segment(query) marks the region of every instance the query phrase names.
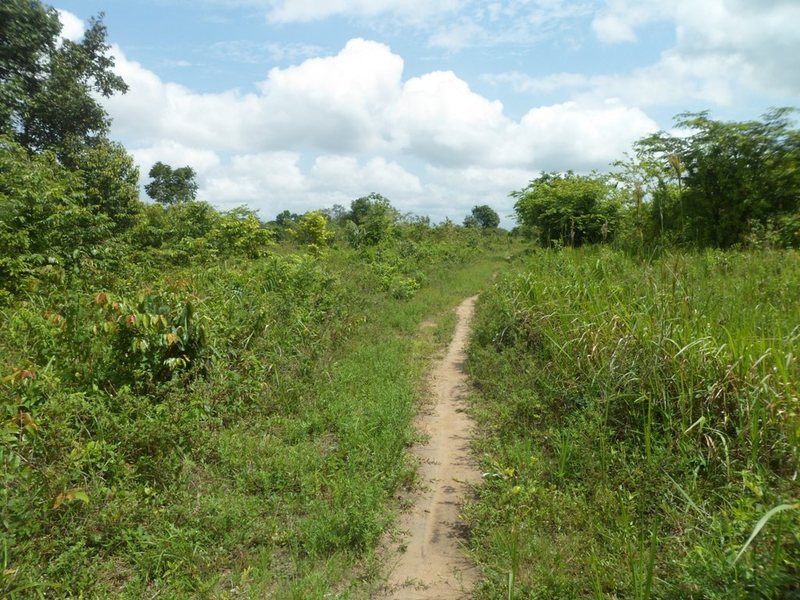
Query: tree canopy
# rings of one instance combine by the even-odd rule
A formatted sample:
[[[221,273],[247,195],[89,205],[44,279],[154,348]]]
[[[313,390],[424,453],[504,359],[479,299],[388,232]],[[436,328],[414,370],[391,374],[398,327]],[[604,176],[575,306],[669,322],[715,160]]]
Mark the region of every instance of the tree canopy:
[[[4,0],[0,7],[0,133],[13,137],[32,153],[48,149],[54,150],[62,161],[69,164],[82,147],[93,144],[106,137],[110,119],[96,99],[97,95],[108,97],[116,93],[124,93],[128,88],[122,78],[113,72],[114,60],[108,53],[110,47],[106,42],[106,29],[102,21],[102,14],[92,19],[81,41],[75,42],[60,38],[61,27],[56,10],[36,0]]]
[[[619,203],[606,177],[595,174],[586,176],[570,173],[544,173],[521,190],[511,193],[517,200],[515,207],[518,219],[524,226],[537,231],[540,243],[546,247],[557,243],[567,246],[579,246],[583,244],[604,241],[611,238],[618,217]]]
[[[500,223],[500,218],[496,211],[487,205],[480,205],[473,208],[470,215],[466,217],[463,223],[465,227],[478,227],[482,229],[492,229],[498,227]]]
[[[391,204],[389,200],[380,194],[372,193],[367,196],[361,197],[351,202],[351,209],[347,216],[348,220],[352,221],[357,226],[350,237],[354,245],[363,245],[372,246],[391,236],[399,218],[399,213]]]
[[[187,166],[174,169],[170,166],[159,161],[153,165],[149,172],[151,182],[145,185],[146,192],[152,199],[164,205],[168,205],[195,200],[198,187],[195,180],[196,174],[191,167]]]
[[[789,218],[800,209],[800,133],[791,120],[792,110],[779,108],[768,113],[759,121],[727,122],[710,119],[707,112],[682,114],[676,117],[676,126],[689,134],[675,135],[661,132],[640,140],[635,147],[635,159],[619,165],[624,167],[619,179],[630,184],[634,178],[641,182],[651,202],[651,229],[658,235],[667,235],[676,241],[703,246],[727,247],[743,242],[753,227],[761,227]]]

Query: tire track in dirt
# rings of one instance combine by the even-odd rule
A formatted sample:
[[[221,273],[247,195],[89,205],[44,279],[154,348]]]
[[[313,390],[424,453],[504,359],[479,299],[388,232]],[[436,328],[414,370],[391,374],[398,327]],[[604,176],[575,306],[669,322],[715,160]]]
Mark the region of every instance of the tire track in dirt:
[[[429,387],[432,397],[431,406],[418,417],[417,427],[427,439],[413,447],[413,453],[420,463],[418,473],[422,489],[411,497],[414,506],[401,516],[398,539],[394,542],[400,546],[395,556],[389,561],[391,570],[385,588],[378,598],[389,600],[461,599],[470,597],[470,592],[477,579],[477,571],[464,554],[460,547],[464,534],[464,527],[459,517],[461,504],[473,484],[480,482],[480,474],[471,459],[469,445],[473,423],[465,411],[464,397],[468,384],[463,368],[471,321],[477,297],[471,297],[462,302],[457,309],[458,322],[445,356],[435,363],[429,375]]]

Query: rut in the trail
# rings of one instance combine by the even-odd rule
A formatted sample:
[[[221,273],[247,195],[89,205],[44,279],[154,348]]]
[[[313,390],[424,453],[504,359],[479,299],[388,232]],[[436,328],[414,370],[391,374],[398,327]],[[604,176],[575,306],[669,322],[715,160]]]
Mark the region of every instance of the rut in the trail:
[[[446,354],[433,368],[429,382],[433,398],[431,408],[420,416],[417,425],[427,439],[413,450],[420,463],[419,473],[422,490],[412,498],[413,506],[400,520],[399,550],[390,564],[391,572],[382,598],[398,600],[449,599],[468,598],[476,577],[475,567],[468,561],[460,547],[463,529],[459,516],[461,503],[469,490],[469,485],[480,481],[480,475],[470,459],[469,446],[472,423],[465,411],[463,397],[468,387],[463,365],[476,296],[465,300],[457,309],[458,321],[454,335]]]

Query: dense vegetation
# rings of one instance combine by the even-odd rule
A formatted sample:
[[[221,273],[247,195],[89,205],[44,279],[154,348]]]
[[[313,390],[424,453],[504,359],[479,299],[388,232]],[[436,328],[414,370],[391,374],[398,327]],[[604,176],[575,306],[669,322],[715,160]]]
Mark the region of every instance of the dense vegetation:
[[[468,366],[479,389],[474,406],[482,435],[477,443],[487,480],[468,512],[474,554],[488,576],[477,597],[772,598],[800,598],[800,485],[796,482],[800,452],[798,391],[800,335],[800,258],[794,249],[800,246],[800,136],[790,110],[782,108],[757,121],[726,123],[710,119],[706,113],[679,115],[680,135],[659,133],[638,141],[633,153],[607,174],[544,173],[513,194],[521,232],[548,250],[539,250],[482,296]]]
[[[108,119],[92,95],[125,91],[125,84],[112,74],[102,22],[95,19],[82,42],[57,41],[60,28],[56,12],[32,0],[15,0],[0,7],[0,328],[0,597],[321,597],[332,589],[364,592],[380,581],[372,548],[391,519],[393,493],[414,478],[405,455],[421,368],[430,345],[418,346],[417,324],[477,290],[495,267],[488,255],[509,252],[503,237],[402,215],[377,193],[354,200],[350,208],[296,215],[283,213],[269,226],[244,207],[223,213],[197,200],[193,169],[154,164],[147,189],[156,204],[139,200],[139,172],[123,147],[107,140]]]
[[[186,200],[145,206],[131,195],[130,166],[124,159],[103,181],[105,198],[126,198],[132,210],[113,217],[85,193],[98,174],[68,169],[52,154],[31,154],[8,138],[0,146],[0,212],[3,216],[0,261],[0,404],[2,428],[2,592],[52,597],[162,594],[188,596],[240,593],[312,597],[347,582],[357,564],[361,574],[351,585],[370,585],[378,571],[369,569],[371,549],[389,521],[393,491],[414,478],[404,456],[419,367],[410,336],[418,322],[475,290],[493,266],[483,258],[488,243],[507,253],[501,237],[401,216],[384,198],[362,198],[336,222],[315,211],[270,230],[244,208],[221,214],[205,203]],[[430,288],[431,277],[448,289]],[[281,246],[271,240],[278,234],[286,240]]]
[[[302,215],[284,210],[269,224],[245,207],[223,213],[198,200],[193,168],[154,164],[146,190],[156,203],[139,200],[139,172],[125,148],[106,138],[110,121],[95,98],[128,89],[114,73],[102,19],[94,19],[81,42],[60,41],[58,15],[37,0],[6,0],[0,11],[0,597],[284,597],[365,596],[381,579],[375,544],[392,519],[392,495],[415,478],[404,451],[415,435],[410,424],[423,367],[435,340],[417,325],[483,288],[493,273],[510,270],[481,298],[468,367],[479,389],[474,401],[485,480],[468,512],[474,554],[487,576],[477,597],[800,598],[798,343],[800,339],[800,137],[789,110],[776,110],[755,121],[723,124],[704,113],[679,116],[680,136],[659,133],[644,139],[608,174],[543,173],[514,194],[520,233],[528,237],[529,257],[512,262],[514,241],[497,228],[500,216],[488,205],[476,206],[460,226],[402,214],[380,193]],[[435,339],[447,338],[445,319]]]
[[[477,597],[572,598],[800,598],[799,422],[800,256],[794,251],[671,253],[645,263],[606,248],[536,252],[481,297],[468,367],[481,391],[475,405],[482,435],[477,445],[487,473],[479,501],[469,509],[473,551],[489,576]],[[769,519],[742,553],[758,521],[767,515]]]
[[[673,135],[662,132],[646,137],[635,144],[633,156],[616,162],[614,171],[606,174],[543,173],[524,188],[515,192],[517,216],[524,232],[544,246],[579,246],[583,244],[614,241],[628,252],[646,256],[673,247],[700,248],[724,248],[750,246],[800,247],[800,132],[794,123],[792,109],[771,111],[760,120],[729,123],[710,119],[706,113],[679,115],[675,121],[681,135]]]

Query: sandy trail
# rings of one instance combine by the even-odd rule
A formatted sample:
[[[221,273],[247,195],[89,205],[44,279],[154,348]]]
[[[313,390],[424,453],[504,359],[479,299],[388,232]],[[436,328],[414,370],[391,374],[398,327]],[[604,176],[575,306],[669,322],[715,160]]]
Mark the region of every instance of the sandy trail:
[[[418,418],[417,428],[428,438],[412,450],[420,463],[419,473],[422,489],[412,497],[413,509],[402,515],[399,525],[398,553],[390,563],[391,571],[384,592],[378,597],[390,600],[457,599],[468,598],[477,576],[475,568],[458,548],[464,532],[459,516],[460,504],[469,491],[469,485],[480,481],[480,474],[470,459],[469,445],[472,422],[464,410],[463,396],[468,386],[463,365],[476,296],[465,300],[457,309],[458,321],[453,338],[444,357],[434,365],[429,381],[433,398],[431,408]]]

